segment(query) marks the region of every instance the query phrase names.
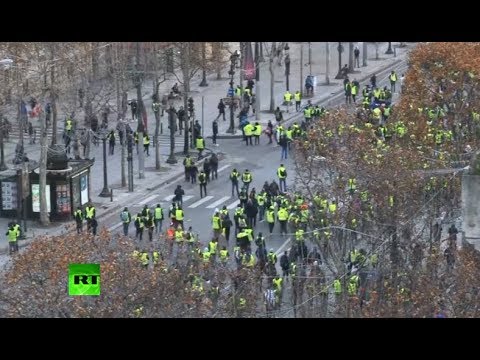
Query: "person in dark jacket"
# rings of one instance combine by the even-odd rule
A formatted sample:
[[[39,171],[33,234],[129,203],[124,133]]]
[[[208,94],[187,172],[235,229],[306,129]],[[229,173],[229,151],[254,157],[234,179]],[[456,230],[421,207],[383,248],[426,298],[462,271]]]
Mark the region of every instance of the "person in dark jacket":
[[[281,256],[280,260],[280,264],[282,271],[283,274],[281,275],[284,277],[288,277],[289,275],[290,263],[287,251],[286,250],[282,256]]]
[[[233,224],[232,220],[230,218],[228,212],[223,219],[222,222],[222,227],[225,231],[225,238],[228,244],[229,241],[230,235],[230,229]]]
[[[181,206],[183,206],[183,195],[185,195],[185,191],[182,189],[181,185],[177,185],[177,187],[174,192],[175,196],[175,200],[174,201],[178,203]]]
[[[215,119],[212,124],[212,141],[215,146],[219,146],[218,145],[216,141],[217,136],[218,132],[218,123]]]
[[[210,158],[210,164],[212,177],[212,181],[214,179],[218,179],[218,156],[214,153],[213,153]]]
[[[224,104],[222,99],[220,99],[220,101],[217,107],[219,111],[219,113],[216,119],[214,120],[217,120],[222,114],[223,116],[223,121],[226,121],[225,114],[225,104]]]
[[[245,213],[247,217],[247,223],[250,227],[254,228],[256,225],[256,218],[258,211],[258,205],[257,205],[255,200],[249,199],[248,199],[246,203],[245,209]]]
[[[211,165],[209,159],[207,159],[209,158],[205,159],[203,166],[203,171],[205,172],[207,184],[210,180]]]

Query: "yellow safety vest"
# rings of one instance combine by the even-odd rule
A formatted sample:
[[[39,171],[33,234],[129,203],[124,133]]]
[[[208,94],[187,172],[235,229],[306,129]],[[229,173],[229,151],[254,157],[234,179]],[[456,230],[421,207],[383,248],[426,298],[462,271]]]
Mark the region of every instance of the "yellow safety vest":
[[[202,138],[197,138],[196,141],[196,149],[201,150],[203,150],[205,146],[204,143],[204,139]]]
[[[94,207],[86,207],[85,212],[86,210],[86,218],[88,219],[92,219],[94,217],[94,213],[95,209]]]
[[[183,220],[184,214],[182,209],[177,209],[175,212],[175,216],[176,220],[180,221]]]

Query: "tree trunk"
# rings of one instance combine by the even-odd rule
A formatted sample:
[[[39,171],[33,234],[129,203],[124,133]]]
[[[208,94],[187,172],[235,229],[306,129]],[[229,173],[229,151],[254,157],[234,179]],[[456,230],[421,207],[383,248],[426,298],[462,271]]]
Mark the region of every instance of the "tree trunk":
[[[261,104],[260,99],[261,101],[260,94],[260,63],[259,59],[260,57],[259,42],[255,42],[255,60],[256,68],[255,89],[255,118],[258,122],[260,119],[260,114]]]
[[[304,68],[303,61],[303,43],[302,41],[300,48],[300,85],[299,89],[300,89],[301,96],[303,99],[303,88],[304,90],[303,81],[303,66]]]
[[[106,73],[107,77],[109,80],[113,80],[113,76],[115,75],[114,63],[113,58],[112,44],[108,44],[105,48],[105,57]]]
[[[270,84],[270,95],[271,99],[270,100],[270,106],[269,110],[273,113],[275,111],[275,107],[274,88],[274,81],[275,79],[274,74],[274,70],[273,65],[274,61],[273,56],[270,56],[269,63],[269,70],[271,79]]]
[[[363,52],[362,57],[363,63],[362,65],[363,67],[367,66],[367,58],[368,46],[367,42],[363,42]]]
[[[39,185],[40,207],[40,222],[43,226],[47,226],[50,223],[48,213],[46,193],[46,179],[47,171],[46,173],[47,161],[47,146],[48,138],[47,140],[46,121],[46,117],[41,115],[40,120],[41,129],[40,138],[40,144],[41,148],[39,170]]]
[[[91,53],[92,69],[93,81],[94,81],[98,80],[99,74],[99,53],[98,49],[99,43],[97,42],[93,42],[91,43],[92,49]]]
[[[329,42],[326,42],[326,66],[325,83],[326,85],[330,85],[329,73],[330,71],[330,55]]]
[[[138,153],[139,175],[139,179],[144,179],[145,177],[144,171],[145,167],[145,157],[143,149],[144,128],[143,115],[145,111],[142,96],[141,85],[142,87],[142,78],[140,72],[140,55],[141,43],[137,41],[136,48],[136,57],[137,77],[136,81],[137,93],[137,98],[138,108],[137,113],[138,125],[137,129],[138,137],[138,146],[139,150]]]
[[[348,64],[349,69],[348,70],[350,73],[354,71],[354,46],[353,42],[349,42],[349,66]]]
[[[58,144],[57,143],[57,111],[56,102],[57,94],[55,88],[55,67],[53,64],[50,71],[51,85],[50,83],[51,89],[50,87],[51,93],[51,101],[52,121],[52,145]],[[55,43],[51,43],[51,60],[55,59],[55,51],[56,53]]]
[[[217,80],[221,80],[222,62],[222,48],[223,43],[221,42],[214,42],[212,47],[213,55],[212,53],[215,62],[216,78]]]
[[[115,74],[116,95],[117,111],[117,122],[124,120],[124,112],[123,115],[121,110],[122,106],[122,90],[120,84],[119,71],[114,70],[116,71],[111,73],[112,75]],[[126,142],[127,144],[126,135],[126,129],[124,125],[122,129],[123,137],[123,144],[120,144],[121,148],[121,186],[123,187],[127,186],[126,175],[126,164],[125,160],[126,154]],[[115,58],[118,59],[118,54],[115,48]]]
[[[188,115],[188,100],[190,88],[190,43],[187,43],[184,48],[182,52],[182,71],[184,90],[184,109]],[[183,154],[188,156],[189,152],[188,129],[189,120],[188,116],[183,118],[184,124],[184,147]],[[194,114],[192,114],[192,122],[194,117]],[[193,128],[192,131],[193,134]]]
[[[244,69],[243,71],[244,63],[244,55],[245,57],[244,50],[244,42],[240,42],[240,60],[239,79],[239,85],[242,90],[242,93],[241,93],[239,105],[241,111],[244,107],[243,98],[244,91],[243,93],[243,89]]]

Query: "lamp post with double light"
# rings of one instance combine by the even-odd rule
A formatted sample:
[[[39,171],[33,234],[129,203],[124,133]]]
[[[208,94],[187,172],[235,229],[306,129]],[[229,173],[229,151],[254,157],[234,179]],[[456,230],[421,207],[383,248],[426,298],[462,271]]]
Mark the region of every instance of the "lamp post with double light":
[[[108,187],[107,174],[107,155],[106,142],[108,135],[108,129],[104,128],[99,131],[95,136],[103,141],[103,170],[104,186],[100,194],[98,195],[101,197],[110,197],[111,193]]]
[[[230,64],[230,69],[228,73],[230,77],[230,82],[229,95],[231,99],[230,104],[230,126],[226,132],[229,133],[234,134],[235,132],[234,115],[234,87],[233,89],[234,82],[235,68],[240,55],[238,51],[236,51],[230,56],[231,66]]]

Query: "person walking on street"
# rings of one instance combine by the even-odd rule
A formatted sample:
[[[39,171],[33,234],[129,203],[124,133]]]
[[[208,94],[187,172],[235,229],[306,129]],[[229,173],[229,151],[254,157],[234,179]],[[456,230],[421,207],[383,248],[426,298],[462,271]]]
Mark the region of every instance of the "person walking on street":
[[[230,175],[230,179],[232,184],[232,198],[234,195],[234,189],[236,189],[237,197],[239,196],[238,180],[240,175],[236,168],[234,168],[231,173]]]
[[[137,213],[137,214],[134,220],[134,224],[136,229],[136,233],[135,238],[138,239],[138,237],[140,241],[142,241],[143,235],[144,225],[144,221],[141,213]]]
[[[131,215],[129,212],[127,207],[126,206],[122,212],[121,211],[120,218],[122,222],[124,236],[128,236],[129,225],[131,221]]]
[[[230,234],[230,229],[233,224],[232,220],[230,218],[228,213],[227,213],[222,220],[222,226],[225,236],[226,241],[229,242]]]
[[[210,158],[211,174],[212,181],[214,179],[218,179],[218,157],[216,153],[213,153]]]
[[[274,206],[270,206],[266,213],[266,218],[269,228],[269,233],[272,234],[275,222],[275,211]]]
[[[150,139],[148,133],[149,132],[145,132],[143,139],[144,150],[144,154],[146,151],[146,155],[148,158],[149,154]]]
[[[206,176],[207,183],[211,182],[210,181],[211,165],[209,159],[205,159],[203,166],[203,170]]]
[[[198,135],[198,136],[196,139],[196,148],[199,153],[198,154],[198,159],[199,161],[202,157],[203,150],[205,149],[205,142],[204,138],[200,135]]]
[[[154,211],[154,219],[156,231],[157,234],[162,232],[162,222],[163,224],[164,214],[163,209],[160,204],[157,204],[157,205]]]
[[[205,194],[206,197],[207,195],[207,190],[206,186],[207,182],[207,178],[205,173],[203,170],[199,173],[198,178],[198,179],[200,187],[200,194],[202,199],[203,197],[203,191]]]
[[[91,227],[92,233],[95,237],[97,234],[98,222],[95,217],[91,220]]]
[[[280,261],[280,266],[282,270],[282,277],[284,277],[288,278],[289,274],[290,264],[287,251],[284,251],[284,254],[281,256]]]
[[[217,136],[218,132],[218,123],[215,119],[212,124],[212,141],[215,146],[219,146],[218,145],[216,141]]]
[[[192,158],[190,156],[188,153],[183,161],[185,177],[185,181],[189,182],[191,174],[191,169],[193,162]]]
[[[269,139],[269,143],[267,144],[271,144],[272,143],[273,129],[273,125],[271,121],[272,120],[269,120],[265,132]]]
[[[149,241],[152,242],[153,240],[153,234],[155,226],[155,224],[153,216],[150,215],[149,217],[145,219],[145,225],[148,231],[148,233]]]
[[[346,103],[347,105],[352,103],[352,86],[350,82],[351,81],[347,81],[344,87]]]
[[[83,223],[84,215],[82,209],[81,211],[81,207],[77,207],[77,209],[74,214],[74,217],[76,222],[76,226],[77,234],[79,234],[83,232]]]
[[[281,147],[281,160],[286,159],[287,159],[288,151],[288,140],[286,135],[285,134],[281,134],[278,143]]]
[[[217,107],[219,111],[219,113],[216,119],[214,120],[216,120],[221,116],[223,115],[223,121],[226,121],[225,114],[225,109],[226,107],[224,103],[223,104],[223,99],[220,99],[220,101]]]
[[[247,168],[244,173],[242,175],[242,179],[243,185],[246,190],[247,194],[248,193],[250,184],[252,181],[253,180],[252,175]]]
[[[396,90],[397,75],[395,71],[392,70],[390,75],[389,78],[391,87],[391,91],[393,94]]]
[[[377,87],[376,84],[376,76],[377,75],[373,74],[370,79],[371,86],[372,90]]]
[[[175,194],[174,201],[181,206],[183,206],[183,196],[185,195],[185,191],[183,190],[181,185],[177,185],[177,187],[174,191],[174,196]]]
[[[17,229],[15,229],[15,227],[13,223],[9,223],[9,227],[6,233],[7,239],[8,237],[9,247],[9,253],[11,256],[14,252],[18,252],[18,241],[19,233]]]
[[[277,124],[281,123],[283,120],[283,114],[279,107],[277,107],[274,113],[276,121],[277,121]]]
[[[301,108],[301,94],[299,90],[298,89],[294,95],[296,110],[296,112],[299,112]]]
[[[359,63],[359,59],[360,51],[358,47],[359,46],[355,46],[354,53],[354,67],[360,67]]]
[[[197,180],[197,175],[199,171],[197,165],[195,164],[193,164],[190,169],[190,174],[191,184],[196,184]]]
[[[280,192],[285,192],[287,191],[286,184],[286,180],[287,174],[286,167],[285,169],[283,162],[277,170],[277,175],[279,179],[279,182]],[[283,184],[283,188],[282,186]]]
[[[96,211],[95,207],[89,202],[86,207],[85,210],[85,216],[87,223],[87,232],[90,232],[91,230],[92,225],[92,221],[95,217]]]
[[[131,108],[132,120],[135,120],[137,116],[137,111],[138,105],[136,100],[131,100],[129,103],[129,104]]]

